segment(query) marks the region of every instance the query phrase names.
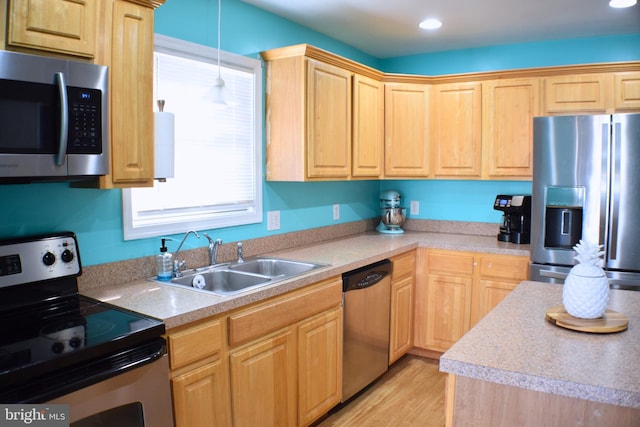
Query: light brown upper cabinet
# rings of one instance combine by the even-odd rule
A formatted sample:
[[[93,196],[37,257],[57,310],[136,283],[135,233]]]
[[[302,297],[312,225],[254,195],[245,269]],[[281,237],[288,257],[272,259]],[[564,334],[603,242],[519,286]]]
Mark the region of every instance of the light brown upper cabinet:
[[[440,84],[433,86],[433,99],[431,105],[432,116],[431,131],[431,142],[433,149],[433,173],[435,178],[480,178],[481,174],[482,132],[482,85],[478,82],[464,83]]]
[[[339,68],[313,60],[306,60],[307,70],[306,119],[307,127],[306,131],[307,173],[307,178],[349,178],[351,155],[351,108],[352,74]]]
[[[625,112],[631,110],[636,111],[640,111],[640,71],[636,72],[623,72],[614,74],[614,107],[616,111]]]
[[[386,83],[385,88],[385,108],[384,112],[385,132],[385,177],[396,178],[423,178],[429,176],[429,104],[430,86],[419,84],[395,83]]]
[[[148,6],[123,0],[102,0],[101,25],[106,31],[99,47],[99,63],[109,66],[110,94],[110,107],[109,111],[111,148],[111,174],[100,179],[101,188],[126,187],[144,187],[153,185],[154,169],[154,136],[153,87],[154,11],[151,0]]]
[[[267,103],[266,110],[267,148],[266,175],[268,180],[281,181],[302,181],[318,179],[347,179],[350,173],[351,151],[351,106],[352,74],[338,67],[323,63],[300,56],[295,56],[267,62]]]
[[[611,102],[612,75],[608,74],[600,73],[590,74],[564,75],[545,78],[544,85],[544,115],[573,114],[587,114],[606,113]]]
[[[355,74],[353,81],[353,112],[352,169],[351,173],[354,178],[377,178],[382,176],[384,157],[384,84],[377,80]]]
[[[483,179],[531,179],[533,158],[532,146],[533,136],[533,117],[539,115],[540,103],[539,90],[539,79],[535,78],[511,79],[486,81],[482,83],[482,154]]]
[[[45,51],[87,58],[95,57],[99,3],[95,0],[9,0],[7,45],[12,48]]]
[[[323,50],[304,44],[261,52],[267,64],[266,116],[267,146],[266,176],[268,180],[288,181],[369,179],[441,179],[530,180],[532,176],[533,117],[543,115],[589,114],[640,111],[640,62],[563,66],[438,76],[387,74]],[[381,95],[382,82],[384,86],[384,101]],[[384,135],[383,145],[378,141]]]

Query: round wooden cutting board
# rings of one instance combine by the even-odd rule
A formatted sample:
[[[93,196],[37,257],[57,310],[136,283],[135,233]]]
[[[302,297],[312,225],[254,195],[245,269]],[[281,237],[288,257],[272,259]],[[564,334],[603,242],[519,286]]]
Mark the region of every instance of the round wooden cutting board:
[[[612,310],[606,310],[605,314],[601,318],[593,319],[583,319],[574,317],[569,314],[562,305],[547,309],[545,318],[550,322],[560,327],[583,332],[596,333],[611,333],[623,331],[628,328],[628,319],[626,315]]]

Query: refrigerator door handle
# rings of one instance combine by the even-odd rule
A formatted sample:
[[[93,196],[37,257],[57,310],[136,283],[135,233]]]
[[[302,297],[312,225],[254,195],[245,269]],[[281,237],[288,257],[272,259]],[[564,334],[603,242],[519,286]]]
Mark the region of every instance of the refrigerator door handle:
[[[613,146],[612,155],[613,157],[611,175],[612,182],[610,191],[611,197],[610,229],[609,234],[609,243],[608,247],[609,251],[608,255],[609,259],[614,260],[617,258],[617,246],[618,224],[618,220],[620,204],[620,196],[619,191],[614,184],[619,184],[621,179],[620,175],[621,161],[620,156],[621,140],[622,126],[620,122],[615,122],[613,126]]]

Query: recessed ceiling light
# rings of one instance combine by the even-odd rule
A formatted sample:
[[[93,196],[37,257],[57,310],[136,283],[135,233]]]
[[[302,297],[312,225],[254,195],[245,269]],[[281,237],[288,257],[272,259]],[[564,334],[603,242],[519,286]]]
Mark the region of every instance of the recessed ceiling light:
[[[420,21],[419,27],[423,29],[432,30],[438,29],[439,28],[443,25],[441,21],[436,18],[428,18],[421,22]]]
[[[614,8],[625,8],[633,6],[637,3],[637,0],[610,0],[609,5],[610,6]]]

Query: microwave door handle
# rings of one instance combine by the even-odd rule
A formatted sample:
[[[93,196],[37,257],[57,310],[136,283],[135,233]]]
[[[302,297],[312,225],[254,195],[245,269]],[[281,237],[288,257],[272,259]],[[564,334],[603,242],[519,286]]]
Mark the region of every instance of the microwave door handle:
[[[61,166],[64,164],[67,151],[68,137],[68,101],[64,73],[58,71],[55,75],[55,80],[57,83],[60,101],[60,129],[58,151],[55,158],[55,162],[57,166]]]

